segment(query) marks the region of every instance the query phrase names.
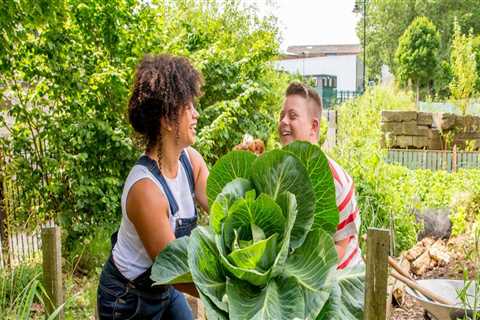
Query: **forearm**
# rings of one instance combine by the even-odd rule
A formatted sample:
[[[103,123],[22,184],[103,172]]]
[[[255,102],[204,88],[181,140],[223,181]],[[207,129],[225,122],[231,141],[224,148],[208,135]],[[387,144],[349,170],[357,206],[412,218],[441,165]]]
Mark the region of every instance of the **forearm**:
[[[348,240],[346,239],[342,239],[344,240],[337,241],[336,240],[335,245],[339,261],[342,261],[344,257],[346,250],[347,244],[348,246]]]

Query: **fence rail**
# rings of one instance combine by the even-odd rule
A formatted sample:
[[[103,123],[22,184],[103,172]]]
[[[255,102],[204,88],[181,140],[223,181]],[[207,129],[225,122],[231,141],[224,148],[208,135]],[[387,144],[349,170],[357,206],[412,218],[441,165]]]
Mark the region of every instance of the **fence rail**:
[[[411,169],[445,170],[451,172],[461,168],[465,169],[480,168],[480,152],[461,152],[437,150],[412,150],[390,149],[386,158],[386,162],[405,166]]]

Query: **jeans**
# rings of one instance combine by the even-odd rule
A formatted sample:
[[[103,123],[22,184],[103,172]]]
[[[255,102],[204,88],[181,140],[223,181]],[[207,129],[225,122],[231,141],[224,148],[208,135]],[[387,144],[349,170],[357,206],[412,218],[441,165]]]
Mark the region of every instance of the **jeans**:
[[[140,289],[136,287],[134,283],[125,279],[118,270],[110,257],[105,265],[100,278],[100,282],[97,293],[97,302],[99,319],[150,319],[159,320],[164,319],[193,320],[192,312],[183,294],[178,291],[172,286],[164,286],[159,288],[149,289]]]

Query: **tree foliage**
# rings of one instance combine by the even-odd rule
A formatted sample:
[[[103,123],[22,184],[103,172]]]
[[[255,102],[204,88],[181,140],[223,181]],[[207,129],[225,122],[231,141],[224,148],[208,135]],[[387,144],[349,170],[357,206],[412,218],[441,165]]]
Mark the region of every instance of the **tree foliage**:
[[[477,79],[475,89],[476,87],[476,92],[479,93],[480,91],[480,35],[476,35],[478,36],[474,37],[472,42],[473,48],[475,55],[476,67],[477,75]]]
[[[420,86],[426,84],[432,80],[438,65],[438,53],[440,37],[436,28],[428,18],[418,16],[406,30],[399,40],[399,45],[396,52],[396,62],[397,66],[396,73],[400,81],[405,84],[410,80],[416,84],[417,92]]]
[[[1,151],[9,162],[4,170],[19,188],[15,218],[17,222],[38,221],[51,217],[61,218],[71,240],[88,235],[93,225],[118,221],[121,189],[124,179],[139,153],[126,120],[125,110],[135,65],[145,53],[167,53],[185,55],[203,73],[205,80],[204,95],[198,102],[200,116],[197,147],[208,161],[212,162],[240,141],[245,132],[267,140],[274,125],[272,109],[280,105],[281,93],[288,79],[273,70],[270,64],[278,49],[278,37],[274,18],[257,18],[254,9],[246,7],[239,1],[192,0],[148,2],[137,0],[88,1],[67,0],[45,1],[7,1],[0,15],[0,89],[1,121],[8,129],[9,135],[1,139]]]
[[[459,25],[455,22],[455,31],[452,43],[451,56],[451,64],[453,76],[452,82],[450,84],[451,97],[458,105],[464,116],[466,113],[470,98],[472,98],[475,93],[475,89],[478,79],[476,59],[476,54],[474,50],[474,40],[471,34],[469,35],[465,35],[461,33]]]
[[[463,32],[472,29],[474,35],[480,33],[480,6],[478,0],[466,0],[462,1],[450,0],[369,0],[367,6],[366,51],[368,72],[374,78],[380,76],[381,68],[385,63],[391,71],[395,69],[395,55],[398,45],[398,40],[415,18],[420,16],[424,16],[431,20],[438,29],[440,34],[440,57],[442,61],[448,60],[450,43],[453,36],[453,24],[456,16]],[[363,16],[357,24],[357,35],[364,44],[363,25]],[[443,82],[437,80],[436,87],[437,91],[448,85],[448,80]]]

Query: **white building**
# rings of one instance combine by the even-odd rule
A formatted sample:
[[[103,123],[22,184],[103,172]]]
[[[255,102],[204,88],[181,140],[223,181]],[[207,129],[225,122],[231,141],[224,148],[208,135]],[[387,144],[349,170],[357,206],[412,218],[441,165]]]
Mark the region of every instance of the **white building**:
[[[318,88],[331,88],[340,91],[358,91],[362,90],[363,84],[363,65],[360,59],[361,45],[313,45],[311,46],[291,46],[287,48],[287,53],[280,56],[278,60],[274,62],[277,70],[282,70],[291,73],[297,73],[315,79]]]

